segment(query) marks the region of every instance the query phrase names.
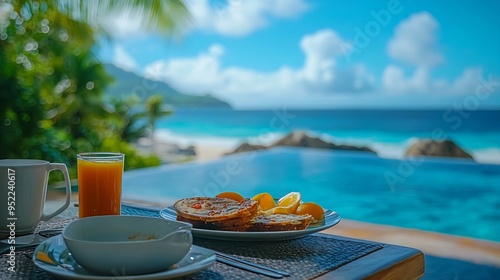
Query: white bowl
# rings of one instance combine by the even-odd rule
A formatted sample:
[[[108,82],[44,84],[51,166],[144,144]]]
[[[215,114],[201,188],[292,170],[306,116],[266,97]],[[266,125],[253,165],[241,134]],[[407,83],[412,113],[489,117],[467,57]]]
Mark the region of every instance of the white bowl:
[[[191,224],[157,218],[133,216],[94,216],[73,221],[65,227],[62,233],[65,243],[74,259],[83,267],[89,271],[103,275],[112,275],[116,276],[146,274],[165,270],[181,260],[189,251],[192,244]]]

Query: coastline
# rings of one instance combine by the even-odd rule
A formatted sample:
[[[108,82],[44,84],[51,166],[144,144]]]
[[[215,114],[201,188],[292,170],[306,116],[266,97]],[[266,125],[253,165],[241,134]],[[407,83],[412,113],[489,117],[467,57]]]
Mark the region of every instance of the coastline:
[[[181,163],[191,161],[204,162],[217,159],[234,149],[231,145],[225,144],[216,145],[216,144],[209,145],[205,144],[198,144],[194,145],[190,143],[180,143],[168,141],[160,137],[155,137],[154,149],[150,140],[146,138],[142,138],[134,144],[133,145],[139,153],[146,155],[154,154],[160,158],[162,164]]]
[[[219,142],[214,139],[207,140],[201,139],[190,141],[186,139],[175,139],[173,140],[165,138],[160,132],[155,138],[155,145],[154,154],[160,158],[162,164],[182,163],[191,161],[200,162],[205,162],[217,159],[235,150],[243,142],[231,141],[225,141],[223,140]],[[132,145],[137,149],[139,153],[146,155],[153,153],[150,140],[146,138],[142,138],[137,142]],[[381,153],[374,148],[380,158],[400,160],[405,160],[404,152],[387,152]],[[474,161],[479,164],[487,164],[500,165],[500,157],[488,158],[483,158],[479,159],[475,157]],[[461,160],[467,160],[469,159],[446,157],[429,157],[430,159]],[[348,145],[348,143],[340,142],[338,143]],[[493,155],[497,155],[494,151]],[[486,154],[488,152],[480,152]]]
[[[160,128],[155,134],[155,142],[157,146],[157,154],[162,159],[162,163],[171,163],[198,160],[204,161],[217,158],[228,152],[231,152],[243,143],[268,146],[284,137],[286,133],[271,132],[246,138],[216,137],[212,136],[197,136],[181,135],[167,129]],[[366,139],[349,138],[347,139],[338,138],[322,133],[317,133],[313,131],[305,130],[309,136],[316,137],[324,141],[339,145],[343,145],[361,147],[366,147],[372,150],[381,158],[401,160],[405,159],[405,153],[416,141],[425,139],[426,138],[412,137],[405,140],[404,143],[395,143],[371,142]],[[500,148],[492,148],[472,150],[468,150],[457,141],[458,146],[465,149],[473,157],[474,161],[480,164],[489,164],[500,165]],[[150,143],[150,139],[143,138],[133,145],[139,150],[147,153],[151,152]],[[190,149],[195,150],[197,155],[189,158],[185,156],[185,151]],[[456,160],[460,160],[464,158],[453,157],[443,159]]]
[[[223,156],[227,153],[232,152],[233,148],[226,146],[221,145],[221,146],[198,145],[197,145],[196,148],[196,161],[199,162],[204,162],[208,161],[215,160]]]

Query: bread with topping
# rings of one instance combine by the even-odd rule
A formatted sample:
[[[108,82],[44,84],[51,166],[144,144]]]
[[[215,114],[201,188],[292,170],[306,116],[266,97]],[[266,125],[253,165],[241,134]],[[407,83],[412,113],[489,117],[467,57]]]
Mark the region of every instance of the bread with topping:
[[[251,200],[245,200],[241,202],[226,198],[210,197],[194,197],[179,200],[174,205],[177,215],[177,220],[192,223],[194,228],[240,231],[246,231],[251,220],[256,216],[258,208],[258,202]]]
[[[226,198],[212,197],[193,197],[180,200],[173,204],[177,214],[177,220],[187,222],[192,224],[193,228],[228,231],[248,231],[257,232],[278,231],[301,230],[306,229],[314,219],[311,215],[281,214],[266,214],[258,213],[258,202],[253,200],[245,200],[241,202]]]
[[[312,215],[280,214],[260,214],[253,219],[250,226],[248,227],[247,231],[261,232],[266,231],[281,231],[302,230],[306,229],[314,219]]]

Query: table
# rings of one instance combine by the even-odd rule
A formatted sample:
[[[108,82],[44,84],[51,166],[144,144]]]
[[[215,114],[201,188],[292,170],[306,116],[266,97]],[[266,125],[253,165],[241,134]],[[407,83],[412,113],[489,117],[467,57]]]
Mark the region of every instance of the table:
[[[423,276],[424,270],[424,256],[422,252],[416,249],[388,244],[319,233],[293,240],[274,242],[237,242],[210,240],[202,238],[194,238],[194,244],[232,254],[244,259],[287,271],[292,275],[283,279],[417,279]],[[18,269],[15,274],[6,270],[6,259],[4,254],[0,265],[0,279],[53,279],[52,277],[34,265],[31,260],[32,248],[25,251],[18,252],[17,263]],[[266,277],[242,270],[217,262],[212,266],[185,279],[266,279]],[[159,216],[158,209],[124,205],[122,209],[122,215]],[[39,229],[45,229],[59,227],[69,222],[73,219],[55,220],[40,224]],[[76,207],[72,207],[66,211],[66,215],[73,213],[76,218]]]
[[[419,250],[412,248],[388,244],[383,244],[383,248],[349,263],[317,278],[318,279],[420,279],[424,274],[424,254]],[[348,238],[337,236],[332,236],[332,238],[340,239],[353,240],[352,238]]]

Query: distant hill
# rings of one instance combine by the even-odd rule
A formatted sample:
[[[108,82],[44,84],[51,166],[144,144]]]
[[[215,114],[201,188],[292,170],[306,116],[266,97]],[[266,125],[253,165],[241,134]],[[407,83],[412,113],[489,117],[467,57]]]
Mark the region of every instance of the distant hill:
[[[229,104],[208,94],[203,96],[195,95],[191,95],[179,92],[164,82],[154,81],[123,70],[111,64],[104,64],[105,67],[108,74],[112,76],[115,80],[105,91],[105,95],[110,96],[116,96],[116,97],[133,93],[137,94],[141,99],[145,99],[149,96],[155,94],[163,95],[164,103],[176,107],[189,107],[232,108]]]

